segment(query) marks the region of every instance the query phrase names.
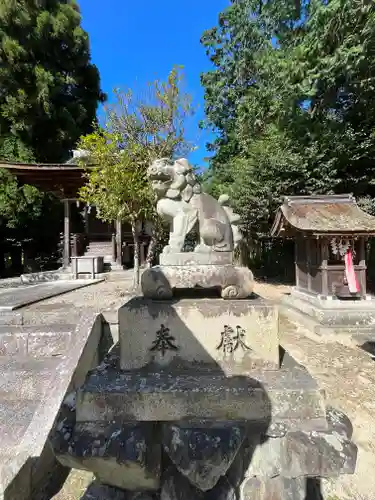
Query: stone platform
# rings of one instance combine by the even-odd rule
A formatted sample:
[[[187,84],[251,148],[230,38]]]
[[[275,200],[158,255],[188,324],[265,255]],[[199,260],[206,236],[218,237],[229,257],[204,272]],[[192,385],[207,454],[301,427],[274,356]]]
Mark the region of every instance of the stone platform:
[[[260,299],[229,301],[208,298],[154,301],[141,296],[128,301],[119,311],[119,344],[96,369],[92,370],[81,387],[67,398],[66,411],[61,412],[51,437],[51,443],[57,458],[63,466],[92,471],[100,482],[113,488],[107,492],[141,492],[161,500],[199,499],[278,500],[306,500],[306,478],[331,477],[354,472],[357,448],[351,441],[351,425],[345,415],[325,407],[324,394],[310,374],[278,345],[278,309],[274,304]]]
[[[97,365],[108,346],[103,337],[101,316],[88,311],[81,311],[81,318],[77,325],[66,322],[37,325],[4,325],[0,327],[0,370],[1,374],[0,395],[0,498],[8,499],[27,500],[31,498],[51,498],[62,485],[69,471],[56,460],[47,442],[51,430],[67,392],[79,387],[83,382],[89,370]],[[69,311],[65,311],[65,319],[69,318]]]
[[[362,340],[375,341],[375,297],[367,300],[322,300],[314,296],[293,289],[290,295],[283,297],[281,304],[281,310],[286,316],[299,321],[318,335],[330,336],[334,336],[338,334],[347,334]]]

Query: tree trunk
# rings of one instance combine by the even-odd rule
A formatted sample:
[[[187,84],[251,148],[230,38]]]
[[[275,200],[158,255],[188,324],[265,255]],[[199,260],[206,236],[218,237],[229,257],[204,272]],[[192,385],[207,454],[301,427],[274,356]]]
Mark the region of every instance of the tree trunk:
[[[156,248],[158,240],[157,236],[154,232],[149,243],[146,259],[146,268],[148,268],[152,267],[152,265],[155,255]]]
[[[139,234],[138,229],[136,221],[132,221],[131,224],[132,233],[134,246],[134,253],[133,284],[134,288],[138,288],[140,281],[140,251]]]

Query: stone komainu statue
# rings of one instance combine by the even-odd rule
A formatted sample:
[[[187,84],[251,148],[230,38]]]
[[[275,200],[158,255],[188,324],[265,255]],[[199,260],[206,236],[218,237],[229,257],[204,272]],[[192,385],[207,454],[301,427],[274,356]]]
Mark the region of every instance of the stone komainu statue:
[[[171,225],[169,243],[164,252],[169,253],[182,252],[186,236],[194,229],[198,230],[200,242],[195,249],[196,252],[206,252],[212,250],[219,252],[231,252],[242,238],[238,227],[240,216],[234,213],[229,204],[229,199],[228,195],[223,195],[217,200],[203,192],[191,166],[186,159],[179,159],[173,163],[167,159],[161,159],[153,162],[148,169],[148,175],[153,189],[157,197],[157,213]]]

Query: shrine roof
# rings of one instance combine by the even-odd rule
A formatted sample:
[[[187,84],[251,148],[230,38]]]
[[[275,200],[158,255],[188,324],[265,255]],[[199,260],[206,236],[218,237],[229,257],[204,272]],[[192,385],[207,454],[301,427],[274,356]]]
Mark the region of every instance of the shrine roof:
[[[300,196],[293,196],[285,197],[283,203],[278,210],[271,231],[272,236],[291,236],[298,232],[303,232],[318,235],[330,234],[333,235],[350,235],[359,234],[375,235],[375,217],[370,215],[359,208],[354,197],[348,194],[338,195]]]
[[[0,168],[5,168],[11,172],[23,184],[27,184],[32,185],[44,191],[51,192],[61,198],[76,198],[79,190],[85,183],[85,170],[80,166],[72,163],[62,164],[19,163],[13,162],[0,162]]]

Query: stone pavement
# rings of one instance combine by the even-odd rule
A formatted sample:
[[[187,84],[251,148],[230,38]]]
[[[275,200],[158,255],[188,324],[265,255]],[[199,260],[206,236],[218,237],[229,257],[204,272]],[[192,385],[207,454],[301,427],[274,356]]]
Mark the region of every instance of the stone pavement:
[[[120,307],[131,293],[133,274],[132,269],[119,272],[113,272],[108,275],[108,279],[97,284],[72,291],[63,295],[52,297],[39,303],[34,303],[23,310],[28,313],[36,313],[57,310],[70,306],[74,308],[88,307],[97,312],[101,312],[107,309],[112,309]]]
[[[0,312],[5,311],[11,311],[48,298],[75,290],[90,285],[100,282],[98,280],[63,280],[36,284],[24,284],[26,285],[15,284],[8,288],[2,288],[0,292]]]

